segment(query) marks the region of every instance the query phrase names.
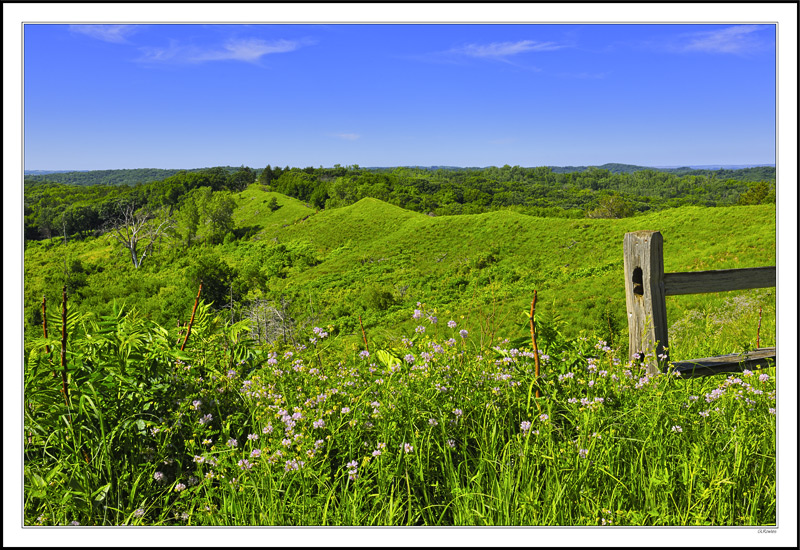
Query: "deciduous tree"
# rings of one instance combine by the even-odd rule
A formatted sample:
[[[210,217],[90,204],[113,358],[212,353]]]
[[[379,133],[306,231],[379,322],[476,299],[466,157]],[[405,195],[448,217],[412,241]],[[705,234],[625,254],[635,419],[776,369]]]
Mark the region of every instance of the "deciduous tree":
[[[109,223],[108,228],[111,235],[130,255],[134,268],[140,268],[146,257],[151,256],[159,240],[169,228],[174,227],[174,219],[163,210],[154,212],[148,208],[136,208],[136,204],[131,202],[120,205],[117,216]]]

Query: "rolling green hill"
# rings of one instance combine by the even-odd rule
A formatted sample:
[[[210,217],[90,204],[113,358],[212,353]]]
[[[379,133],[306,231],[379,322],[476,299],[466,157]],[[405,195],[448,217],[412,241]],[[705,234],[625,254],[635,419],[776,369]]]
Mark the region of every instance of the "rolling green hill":
[[[214,277],[218,278],[216,307],[233,306],[225,315],[242,316],[259,300],[284,307],[296,323],[327,323],[342,332],[360,335],[359,316],[369,334],[389,338],[407,334],[415,325],[409,315],[419,302],[436,311],[442,323],[454,315],[478,339],[524,336],[532,293],[538,291],[537,315],[547,323],[560,316],[567,332],[594,331],[621,346],[627,342],[622,265],[622,240],[625,232],[647,229],[663,232],[666,272],[775,265],[775,206],[683,207],[619,220],[538,218],[508,211],[456,216],[431,216],[406,210],[369,197],[346,207],[318,211],[293,198],[252,186],[234,196],[238,204],[233,216],[239,233],[247,237],[217,245],[197,244],[187,249],[174,240],[164,243],[150,262],[137,271],[108,235],[82,240],[28,242],[25,254],[25,292],[26,326],[31,333],[40,330],[37,314],[44,293],[51,303],[58,303],[66,263],[73,305],[86,311],[105,312],[113,300],[124,300],[160,323],[172,325],[188,316],[201,277],[210,299]],[[734,293],[675,297],[668,299],[668,319],[674,327],[676,349],[700,330],[712,329],[723,316],[765,311],[762,344],[774,336],[774,289]],[[728,335],[726,340],[707,343],[726,348],[741,347],[753,339],[754,335]],[[280,206],[273,211],[267,206],[274,197]]]

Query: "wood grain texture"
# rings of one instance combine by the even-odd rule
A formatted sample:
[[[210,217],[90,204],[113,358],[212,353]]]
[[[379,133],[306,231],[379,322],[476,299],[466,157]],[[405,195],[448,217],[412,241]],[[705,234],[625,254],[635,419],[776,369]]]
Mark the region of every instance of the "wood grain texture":
[[[625,287],[629,334],[629,348],[631,357],[639,353],[652,354],[647,362],[648,373],[658,372],[657,356],[667,354],[664,349],[668,347],[666,305],[664,287],[663,252],[663,237],[659,231],[638,231],[625,234],[623,243]]]
[[[708,293],[748,289],[772,287],[776,286],[776,266],[771,266],[754,268],[715,270],[696,272],[677,272],[664,274],[665,295],[676,295]]]
[[[738,372],[768,367],[776,364],[776,347],[762,348],[743,354],[733,354],[689,360],[671,363],[674,371],[681,372],[681,378],[688,378],[712,375],[721,373]]]

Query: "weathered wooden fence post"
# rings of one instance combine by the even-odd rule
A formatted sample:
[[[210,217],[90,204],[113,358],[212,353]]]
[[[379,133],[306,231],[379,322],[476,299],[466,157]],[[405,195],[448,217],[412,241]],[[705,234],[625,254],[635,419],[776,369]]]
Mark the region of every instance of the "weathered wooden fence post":
[[[624,264],[625,286],[629,333],[629,353],[632,358],[638,353],[642,354],[653,353],[646,361],[648,375],[658,372],[659,355],[667,355],[665,350],[668,346],[663,254],[663,237],[659,231],[639,231],[624,234]]]

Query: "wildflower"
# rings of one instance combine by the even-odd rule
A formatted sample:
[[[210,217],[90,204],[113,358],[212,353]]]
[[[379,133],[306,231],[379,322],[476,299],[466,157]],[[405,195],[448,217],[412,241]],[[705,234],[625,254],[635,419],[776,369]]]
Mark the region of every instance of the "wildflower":
[[[463,411],[460,409],[457,408],[452,411],[455,416],[460,417],[463,415]]]
[[[520,428],[523,433],[526,433],[531,427],[531,422],[527,421],[524,421],[520,423]]]
[[[407,354],[404,358],[404,359],[407,363],[412,364],[415,360],[415,358],[413,354]]]
[[[158,471],[154,473],[154,479],[158,482],[162,482],[165,480],[165,476],[162,472]]]
[[[341,410],[341,412],[342,414],[346,414],[350,412],[350,408],[348,407],[343,407]]]
[[[413,446],[408,443],[404,443],[403,445],[403,449],[406,454],[409,453],[413,452]]]
[[[364,350],[360,352],[359,355],[362,359],[366,359],[369,358],[370,354],[369,351],[365,350]]]
[[[464,329],[463,329],[459,331],[459,335],[460,335],[462,339],[466,338],[468,334],[468,331]]]
[[[202,404],[203,403],[199,400],[193,400],[191,408],[194,410],[198,410]]]
[[[238,446],[238,443],[236,439],[235,439],[232,438],[227,441],[226,445],[230,447],[234,448]]]
[[[676,426],[672,426],[671,431],[675,433],[682,433],[682,427],[678,425],[674,425]]]
[[[292,442],[291,439],[286,438],[281,441],[281,442],[283,446],[288,447],[290,446]]]
[[[347,463],[349,479],[351,481],[355,481],[358,477],[357,470],[358,466],[358,462],[355,460]]]
[[[203,425],[207,424],[211,422],[213,418],[212,414],[209,413],[199,419],[199,424]]]
[[[180,518],[181,519],[185,521],[186,521],[189,519],[189,515],[188,513],[184,511],[181,515]]]
[[[372,452],[372,456],[377,457],[381,455],[382,453],[382,451],[378,449],[377,449]]]
[[[237,374],[235,370],[231,369],[232,370],[228,370],[227,373],[226,372],[228,378],[231,379],[235,378]]]
[[[252,433],[247,436],[248,440],[252,441],[253,440],[258,440],[259,438],[260,437],[256,434]]]
[[[325,423],[323,419],[320,419],[313,422],[313,427],[314,429],[323,428],[325,425]]]
[[[432,418],[430,418],[429,421],[428,420],[430,426],[434,426],[434,427],[438,425],[438,421],[436,419]]]
[[[273,430],[271,423],[262,429],[262,433],[267,434],[271,433]]]
[[[455,448],[456,445],[454,440],[452,439],[448,439],[447,442],[447,446],[451,448]]]
[[[765,373],[760,375],[759,376],[758,378],[760,382],[767,382],[769,379],[770,378],[768,374]]]
[[[703,411],[699,412],[699,415],[703,417],[708,417],[710,413],[706,410],[707,411]]]
[[[142,508],[138,508],[133,512],[134,517],[139,518],[143,517],[145,514],[145,510]]]
[[[254,458],[258,458],[260,457],[262,452],[261,449],[253,449],[255,450],[251,451],[250,456]]]
[[[193,459],[193,461],[199,464],[201,464],[206,461],[204,457],[199,455],[195,455]]]
[[[580,457],[580,458],[584,459],[588,457],[588,449],[579,449],[578,453]]]
[[[240,460],[237,463],[242,471],[251,469],[253,465],[246,459],[242,459]]]
[[[422,317],[422,313],[419,309],[415,309],[412,315],[412,318],[415,319],[419,319]]]
[[[456,328],[457,324],[454,320],[450,320],[449,322],[448,320],[447,326],[452,329]]]
[[[80,526],[80,523],[78,521],[72,520],[69,525],[74,526]]]
[[[542,422],[546,422],[549,418],[550,417],[546,414],[542,414],[539,416],[539,420]]]
[[[774,408],[769,408],[768,410],[769,414],[776,415],[776,409]]]
[[[180,492],[186,489],[186,485],[182,483],[177,483],[174,488],[175,493],[176,492]]]

